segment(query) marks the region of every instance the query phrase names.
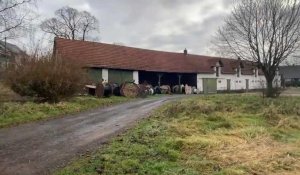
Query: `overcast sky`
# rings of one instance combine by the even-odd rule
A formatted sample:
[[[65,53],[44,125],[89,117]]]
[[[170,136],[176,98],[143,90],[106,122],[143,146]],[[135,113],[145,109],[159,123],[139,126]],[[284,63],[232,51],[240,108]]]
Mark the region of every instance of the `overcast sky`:
[[[213,53],[209,50],[211,43],[212,36],[215,34],[225,17],[229,13],[232,6],[232,0],[39,0],[37,6],[37,12],[40,16],[39,20],[54,16],[54,11],[64,6],[69,6],[81,10],[86,10],[96,17],[100,22],[100,33],[98,37],[102,43],[121,43],[127,46],[159,50],[181,52],[184,48],[188,49],[190,53],[212,55]]]

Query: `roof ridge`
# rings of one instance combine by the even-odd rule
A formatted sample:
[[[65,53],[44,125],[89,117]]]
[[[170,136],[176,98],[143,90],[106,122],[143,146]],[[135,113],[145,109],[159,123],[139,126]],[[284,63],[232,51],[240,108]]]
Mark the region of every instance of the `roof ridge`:
[[[63,38],[57,37],[55,37],[55,41],[56,39],[67,40],[71,42],[75,42],[73,41],[77,42],[88,43],[100,45],[100,44],[105,45],[113,46],[116,47],[120,47],[132,49],[136,49],[146,51],[166,53],[177,54],[183,54],[183,51],[182,53],[180,52],[165,51],[159,50],[149,49],[136,47],[130,46],[125,46],[114,44],[107,43],[101,42],[91,41],[75,40]],[[194,56],[198,56],[210,58],[215,59],[224,59],[233,60],[237,60],[237,59],[221,57],[215,56],[211,56],[195,54],[190,54],[190,53],[187,55]]]
[[[91,41],[73,40],[61,38],[55,38],[55,47],[59,53],[63,55],[67,58],[81,60],[87,65],[105,68],[133,70],[147,71],[166,72],[189,73],[197,73],[201,72],[214,73],[213,67],[215,66],[216,62],[220,60],[225,62],[224,63],[222,70],[229,73],[235,74],[235,69],[238,64],[238,60],[236,59],[208,56],[191,54],[185,55],[184,53],[161,51],[117,45]],[[251,65],[245,64],[248,66],[253,66]]]

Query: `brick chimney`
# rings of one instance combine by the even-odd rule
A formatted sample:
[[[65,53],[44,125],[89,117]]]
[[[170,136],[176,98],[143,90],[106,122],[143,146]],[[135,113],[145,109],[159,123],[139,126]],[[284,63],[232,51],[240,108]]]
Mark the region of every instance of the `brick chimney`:
[[[185,57],[188,53],[187,49],[185,47],[184,52]]]

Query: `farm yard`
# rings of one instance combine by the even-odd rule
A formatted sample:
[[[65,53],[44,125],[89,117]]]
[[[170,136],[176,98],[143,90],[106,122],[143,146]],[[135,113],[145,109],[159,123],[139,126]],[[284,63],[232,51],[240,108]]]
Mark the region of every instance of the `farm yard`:
[[[183,2],[169,0],[159,1],[134,1],[124,0],[119,2],[105,1],[65,1],[1,0],[0,5],[0,125],[0,175],[39,175],[43,174],[64,175],[200,175],[300,175],[300,87],[300,0],[265,0],[215,1],[207,0]]]
[[[257,95],[239,94],[241,95],[227,95],[197,96],[167,104],[155,112],[148,118],[140,122],[136,127],[117,137],[96,152],[88,153],[55,174],[59,175],[84,174],[197,174],[235,175],[242,174],[261,174],[294,175],[300,173],[300,97],[281,97],[277,99],[264,99]]]

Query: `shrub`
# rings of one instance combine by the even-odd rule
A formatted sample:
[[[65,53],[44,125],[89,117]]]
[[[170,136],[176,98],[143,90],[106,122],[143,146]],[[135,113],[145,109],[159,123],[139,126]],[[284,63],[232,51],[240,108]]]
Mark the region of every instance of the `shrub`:
[[[39,58],[33,57],[23,57],[16,61],[7,68],[5,79],[6,77],[6,82],[11,88],[14,91],[22,96],[27,96],[34,97],[38,100],[50,102],[55,103],[61,100],[72,96],[76,93],[83,87],[86,75],[84,70],[80,66],[79,64],[74,61],[69,60],[58,57],[47,55]]]

